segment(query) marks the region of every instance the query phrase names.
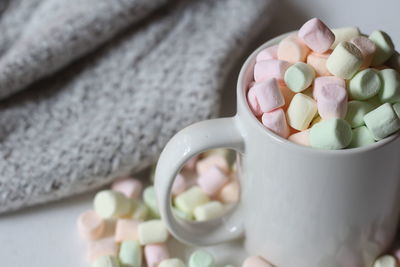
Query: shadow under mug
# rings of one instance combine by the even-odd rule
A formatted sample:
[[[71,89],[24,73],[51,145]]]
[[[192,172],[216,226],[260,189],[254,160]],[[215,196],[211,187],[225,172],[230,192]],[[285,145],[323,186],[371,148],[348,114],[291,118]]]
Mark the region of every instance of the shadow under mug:
[[[287,35],[282,35],[267,42],[250,55],[244,64],[239,75],[237,87],[237,113],[234,117],[217,119],[200,122],[187,127],[175,135],[166,146],[161,155],[156,170],[155,184],[161,216],[172,234],[181,241],[199,246],[219,243],[243,236],[245,237],[245,247],[249,254],[262,256],[277,267],[319,267],[342,266],[363,267],[372,266],[374,259],[388,249],[394,240],[398,224],[400,203],[400,142],[399,133],[366,147],[334,151],[319,150],[301,146],[279,137],[264,127],[252,114],[246,100],[246,89],[251,80],[256,54],[264,48],[276,44]],[[176,218],[171,209],[171,190],[174,179],[184,163],[192,157],[201,152],[220,147],[236,149],[239,155],[238,169],[241,187],[240,201],[236,208],[217,219],[206,222],[188,222]]]

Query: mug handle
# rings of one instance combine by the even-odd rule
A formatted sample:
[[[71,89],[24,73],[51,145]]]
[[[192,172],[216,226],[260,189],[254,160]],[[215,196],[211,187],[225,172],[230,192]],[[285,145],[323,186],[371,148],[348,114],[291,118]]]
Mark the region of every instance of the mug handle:
[[[243,234],[242,215],[238,204],[235,209],[226,213],[223,217],[205,222],[190,222],[176,219],[171,208],[171,190],[175,177],[187,160],[196,155],[207,150],[217,148],[230,148],[242,153],[244,152],[244,143],[243,138],[237,126],[237,117],[222,118],[204,121],[191,125],[177,133],[168,143],[161,154],[156,168],[155,179],[155,187],[161,216],[172,234],[179,240],[185,243],[202,246],[215,244],[231,240],[239,237]]]

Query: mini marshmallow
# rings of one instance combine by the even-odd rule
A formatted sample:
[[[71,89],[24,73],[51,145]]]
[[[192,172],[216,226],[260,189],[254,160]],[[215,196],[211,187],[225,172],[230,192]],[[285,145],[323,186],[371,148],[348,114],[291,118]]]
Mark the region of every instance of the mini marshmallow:
[[[384,103],[386,102],[393,103],[400,102],[400,75],[396,70],[392,69],[385,69],[378,72],[382,81],[382,86],[380,91],[379,94],[380,101]]]
[[[94,240],[97,239],[104,233],[105,229],[105,221],[94,211],[90,210],[85,212],[79,216],[78,221],[78,228],[80,235],[86,239],[90,240]]]
[[[214,167],[209,168],[206,172],[200,175],[197,180],[197,183],[200,187],[207,195],[211,196],[215,196],[222,187],[228,182],[228,178],[225,173],[221,171],[218,167],[214,166]]]
[[[376,47],[376,51],[372,60],[371,65],[373,66],[377,66],[382,65],[386,61],[393,55],[395,51],[393,42],[388,34],[382,31],[374,31],[369,37],[369,39],[373,41],[375,43]]]
[[[229,165],[225,157],[221,155],[217,154],[215,155],[207,156],[206,158],[199,160],[196,166],[196,173],[200,175],[207,171],[210,168],[216,166],[226,173],[229,172]]]
[[[203,250],[196,250],[196,251],[192,253],[189,259],[189,267],[214,267],[215,263],[215,261],[212,255],[209,253]]]
[[[340,43],[344,41],[349,41],[354,38],[361,35],[360,31],[358,27],[342,27],[344,28],[333,29],[332,32],[333,32],[335,36],[335,40],[331,48],[333,49]]]
[[[375,70],[371,69],[364,69],[356,74],[349,82],[348,86],[349,92],[351,98],[357,100],[366,100],[371,98],[378,94],[382,86],[381,80],[379,76]]]
[[[221,190],[219,194],[218,199],[224,203],[228,204],[237,203],[239,200],[239,194],[240,190],[239,183],[236,181],[232,181],[225,185]]]
[[[307,58],[306,63],[311,66],[312,66],[315,71],[317,76],[327,76],[331,75],[331,74],[327,68],[326,65],[326,63],[328,59],[331,54],[331,51],[328,51],[328,52],[321,54],[313,52],[308,55]]]
[[[205,204],[199,206],[195,208],[194,212],[194,216],[197,222],[198,221],[204,221],[213,219],[222,216],[224,212],[224,207],[220,202],[216,201],[212,201]]]
[[[147,265],[149,267],[158,267],[159,263],[166,259],[170,257],[167,246],[164,244],[150,244],[145,246],[144,251],[145,256]]]
[[[400,102],[398,103],[393,104],[393,108],[398,117],[400,118]]]
[[[131,208],[131,203],[129,199],[119,192],[108,190],[104,190],[97,193],[94,199],[94,208],[98,215],[99,215],[103,218],[108,218],[125,216],[130,212]]]
[[[318,100],[317,96],[315,93],[320,91],[323,86],[327,85],[334,84],[338,85],[342,87],[346,87],[346,83],[344,79],[338,77],[332,76],[324,76],[320,77],[317,77],[314,81],[313,91],[313,95],[314,99]]]
[[[274,266],[260,257],[256,256],[252,256],[252,257],[247,258],[243,263],[242,267],[272,267]]]
[[[344,118],[346,114],[347,110],[347,90],[343,87],[336,84],[331,84],[323,86],[318,92],[315,92],[315,94],[318,98],[317,102],[318,112],[322,119],[339,118]]]
[[[345,120],[350,124],[352,128],[356,128],[364,125],[364,116],[368,113],[374,109],[374,106],[368,102],[354,100],[349,102],[348,101],[348,106],[347,113],[345,117]]]
[[[279,87],[285,102],[285,104],[282,108],[285,110],[287,110],[288,107],[295,94],[292,90],[291,90],[285,85],[280,85]],[[260,115],[262,115],[261,113]]]
[[[120,178],[113,182],[111,188],[113,191],[117,191],[123,193],[126,197],[130,198],[134,198],[136,199],[140,198],[143,187],[142,183],[138,180],[130,177],[122,177],[124,178]]]
[[[396,259],[393,256],[389,255],[384,255],[375,260],[373,267],[394,267],[398,266],[397,263]]]
[[[329,57],[327,61],[327,67],[328,71],[338,77],[345,79],[349,79],[353,77],[353,76],[360,68],[363,62],[363,58],[361,52],[354,44],[347,42],[342,42],[338,44]]]
[[[283,106],[285,103],[285,101],[280,90],[276,79],[272,78],[256,84],[255,83],[254,87],[256,98],[262,112],[269,112],[273,110]]]
[[[352,140],[349,145],[349,148],[355,148],[365,146],[371,144],[372,144],[376,141],[375,140],[372,134],[368,129],[367,127],[363,126],[362,126],[352,130]]]
[[[131,218],[135,220],[142,221],[146,220],[150,212],[148,208],[145,204],[140,201],[135,201],[132,206],[133,206],[133,212],[131,216]]]
[[[361,68],[367,68],[370,66],[375,53],[376,53],[376,47],[375,43],[368,38],[364,36],[358,36],[353,38],[352,38],[350,42],[354,44],[360,51],[363,57],[363,62],[361,66]]]
[[[119,243],[123,241],[132,240],[137,240],[139,239],[138,234],[138,225],[139,225],[138,221],[129,219],[118,219],[117,224],[116,222],[115,238],[115,242]]]
[[[161,243],[165,242],[168,238],[168,232],[164,224],[161,220],[151,220],[149,221],[143,222],[139,224],[138,228],[138,232],[139,240],[142,245],[145,245],[157,243]]]
[[[286,139],[289,135],[290,134],[289,127],[287,123],[285,113],[283,109],[279,108],[267,113],[262,114],[262,122],[264,126],[276,134]]]
[[[262,61],[265,60],[276,59],[278,58],[277,54],[278,50],[278,45],[274,45],[266,48],[259,52],[256,57],[256,62]]]
[[[166,259],[161,262],[158,266],[159,267],[186,267],[186,266],[183,262],[183,261],[177,258],[172,258],[170,259]]]
[[[287,112],[287,116],[288,124],[293,128],[300,131],[307,129],[310,123],[314,117],[317,112],[317,105],[315,100],[310,97],[305,95],[300,92],[293,97],[292,101],[289,106]]]
[[[119,253],[119,260],[123,267],[141,267],[142,265],[142,251],[141,246],[138,241],[134,241],[128,240],[130,241],[126,241],[122,242]]]
[[[375,139],[376,140],[380,140],[394,133],[400,129],[400,120],[390,103],[386,103],[371,111],[364,116],[364,120],[367,127],[372,133]]]
[[[193,218],[192,214],[191,213],[187,213],[180,210],[174,207],[172,208],[175,216],[181,219],[186,220],[192,220]]]
[[[279,42],[277,55],[278,53],[278,59],[293,63],[300,62],[298,61],[304,62],[310,50],[303,42],[302,40],[295,35],[290,35]]]
[[[204,193],[200,187],[195,186],[184,192],[175,198],[174,202],[176,207],[180,210],[186,213],[192,214],[194,210],[196,207],[206,203],[209,201],[209,197]]]
[[[253,114],[257,117],[261,116],[263,112],[262,111],[256,97],[255,90],[254,86],[252,86],[249,90],[247,94],[247,98],[249,106]]]
[[[117,258],[114,256],[104,255],[106,256],[101,256],[95,260],[91,266],[92,267],[120,267],[120,265]]]
[[[380,99],[379,94],[375,96],[370,99],[367,100],[366,102],[367,102],[372,106],[375,108],[376,108],[383,104]],[[383,80],[382,82],[382,86],[381,91],[383,88]]]
[[[255,64],[254,69],[254,79],[256,83],[259,82],[265,81],[265,80],[270,78],[274,78],[278,80],[283,80],[284,74],[288,67],[290,67],[290,63],[286,61],[282,60],[263,60],[265,61],[260,61]]]
[[[327,149],[334,150],[341,149],[347,147],[350,143],[352,139],[352,132],[351,127],[345,120],[338,118],[334,118],[332,119],[324,120],[316,124],[311,128],[310,133],[310,143],[313,148]]]
[[[116,257],[118,254],[118,245],[114,242],[114,238],[112,237],[106,237],[108,238],[104,238],[93,241],[89,243],[88,252],[88,258],[90,262],[94,261],[98,258],[102,256],[112,256]]]
[[[311,85],[313,80],[314,80],[316,74],[314,70],[311,66],[307,64],[302,62],[298,62],[293,65],[287,69],[285,73],[284,80],[288,88],[297,93],[302,91],[306,89]]]
[[[159,218],[160,216],[159,210],[157,202],[155,190],[154,186],[148,186],[143,192],[143,198],[144,202],[149,209],[150,213],[150,215],[154,218]]]
[[[303,40],[306,45],[314,51],[318,53],[323,53],[327,51],[331,47],[335,40],[335,36],[331,30],[320,20],[317,18],[313,18],[306,22],[300,29],[297,35]]]
[[[186,189],[186,182],[185,178],[182,174],[178,174],[175,178],[172,189],[172,194],[175,196],[185,191]]]
[[[288,138],[288,140],[294,143],[305,146],[310,146],[309,135],[309,129],[303,131],[301,131],[291,135]]]
[[[194,156],[185,163],[182,169],[188,171],[194,171],[198,160],[199,158],[198,154],[197,156]]]

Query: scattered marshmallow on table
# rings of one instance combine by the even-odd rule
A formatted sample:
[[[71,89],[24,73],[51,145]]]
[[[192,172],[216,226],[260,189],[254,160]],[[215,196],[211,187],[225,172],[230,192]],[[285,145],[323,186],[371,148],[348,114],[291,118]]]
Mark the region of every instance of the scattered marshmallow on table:
[[[294,143],[305,146],[310,146],[309,137],[309,129],[302,131],[293,134],[288,137],[288,140]]]
[[[183,261],[177,258],[172,258],[170,259],[166,259],[161,262],[158,266],[159,267],[186,267],[186,266],[183,262]]]
[[[366,68],[370,66],[373,58],[376,51],[376,46],[374,42],[367,37],[363,36],[358,36],[351,39],[350,42],[354,44],[360,51],[363,57],[363,64],[362,62],[361,68]]]
[[[119,253],[119,260],[123,267],[141,267],[142,265],[142,249],[140,243],[137,241],[133,241],[130,240],[122,242]]]
[[[300,131],[307,129],[310,123],[314,117],[317,112],[317,105],[315,100],[310,97],[305,95],[301,93],[297,93],[293,98],[288,108],[287,112],[287,116],[288,124],[293,128]]]
[[[142,183],[138,180],[130,177],[123,177],[114,181],[112,185],[111,184],[111,188],[113,191],[117,191],[123,193],[126,197],[138,199],[140,197],[143,187]]]
[[[393,69],[385,69],[378,72],[382,81],[382,85],[381,89],[379,93],[379,98],[381,102],[386,102],[393,103],[400,102],[400,73]]]
[[[374,109],[374,107],[371,103],[364,101],[353,100],[353,101],[348,102],[347,115],[346,113],[345,119],[351,126],[352,128],[356,128],[364,125],[364,116],[368,113]]]
[[[176,196],[177,195],[185,191],[186,189],[186,182],[185,177],[181,174],[179,172],[175,178],[172,188],[172,194]]]
[[[150,213],[151,216],[155,218],[159,218],[160,216],[159,210],[157,202],[155,189],[154,186],[148,186],[143,192],[143,198],[144,202],[149,209]]]
[[[146,262],[148,267],[158,267],[159,263],[160,263],[164,260],[170,258],[169,252],[167,247],[165,243],[161,243],[159,244],[151,244],[147,245],[144,247],[144,251]]]
[[[120,242],[128,240],[137,240],[139,239],[138,234],[138,228],[139,222],[135,220],[129,219],[118,219],[116,224],[115,235],[115,242]]]
[[[165,242],[168,238],[169,234],[167,229],[164,223],[160,220],[152,220],[144,222],[143,222],[139,224],[138,228],[138,232],[139,240],[142,245],[154,244],[155,243],[161,243]]]
[[[203,250],[196,250],[196,251],[192,253],[189,259],[189,267],[214,267],[215,261],[212,255],[209,253]]]
[[[398,266],[396,258],[390,255],[386,255],[379,257],[374,263],[373,267],[394,267]]]
[[[362,126],[352,130],[352,139],[349,145],[349,148],[363,147],[364,146],[375,143],[375,140],[372,134],[368,129],[367,127],[363,126]]]
[[[345,120],[338,118],[334,118],[332,119],[324,120],[316,124],[311,128],[310,133],[310,142],[311,146],[315,148],[335,150],[342,149],[346,147],[350,144],[352,137],[352,131],[351,127]]]
[[[278,59],[293,63],[300,62],[304,62],[310,50],[303,42],[300,38],[293,34],[288,36],[281,41],[278,46]]]
[[[279,87],[276,78],[271,78],[264,81],[265,82],[256,83],[253,88],[255,92],[256,98],[262,112],[269,112],[273,110],[283,106],[285,103],[285,101]]]
[[[90,210],[85,212],[79,216],[78,221],[78,229],[82,237],[89,240],[94,240],[99,238],[103,233],[105,229],[105,223],[104,219],[99,216],[95,211]]]
[[[359,100],[366,100],[371,98],[378,94],[382,86],[381,79],[376,71],[372,69],[368,68],[357,73],[349,82],[348,86],[349,94],[352,99]]]
[[[100,239],[96,240],[89,243],[88,252],[88,258],[90,262],[94,261],[98,258],[102,256],[115,256],[115,258],[118,254],[118,246],[115,242],[113,237],[107,237]]]
[[[194,211],[194,216],[197,222],[198,221],[204,221],[214,219],[223,215],[224,211],[224,207],[222,203],[218,201],[212,201],[196,207]]]
[[[131,201],[122,193],[110,190],[104,190],[97,193],[94,200],[94,208],[97,214],[104,218],[109,218],[127,215],[131,209]]]
[[[204,192],[203,192],[201,188],[197,186],[194,186],[181,194],[175,198],[174,202],[176,207],[182,211],[186,213],[192,214],[194,210],[196,207],[206,203],[210,200],[209,199],[208,195]]]
[[[131,216],[132,219],[140,221],[143,221],[147,219],[150,212],[147,206],[141,201],[134,201],[136,202],[132,202],[133,210],[132,210],[133,212]]]
[[[272,267],[274,266],[260,257],[256,256],[252,256],[252,257],[247,258],[243,263],[242,267]]]
[[[372,133],[375,139],[376,140],[380,140],[394,133],[400,129],[400,120],[393,108],[391,104],[386,103],[371,111],[364,116],[364,120],[367,127]]]
[[[336,84],[329,84],[320,88],[315,94],[317,97],[317,106],[319,115],[322,119],[339,118],[344,118],[346,114],[347,110],[347,92],[346,88]]]
[[[289,62],[282,60],[277,60],[271,59],[273,60],[267,60],[256,62],[255,66],[254,67],[254,79],[256,83],[264,81],[271,78],[274,78],[278,80],[283,80],[284,76],[284,74],[291,64]]]
[[[239,183],[236,181],[231,181],[223,187],[219,193],[218,198],[221,202],[229,204],[236,203],[239,201],[239,191],[240,193]]]
[[[356,37],[361,35],[361,33],[358,27],[345,27],[341,28],[333,29],[332,32],[333,32],[335,36],[335,40],[331,48],[333,48],[333,49],[340,43],[344,41],[349,41]]]
[[[198,177],[197,182],[197,183],[200,187],[207,195],[211,196],[215,196],[220,190],[228,181],[229,180],[225,173],[218,168],[217,166],[214,166],[210,168],[205,172]]]
[[[277,52],[278,54],[278,45],[274,45],[266,48],[259,52],[256,57],[256,62],[273,59],[277,59],[278,57]]]
[[[307,57],[306,63],[314,68],[315,71],[317,76],[327,76],[331,75],[331,74],[327,68],[326,65],[326,63],[331,53],[331,51],[328,51],[328,52],[320,54],[320,53],[311,52]]]
[[[225,172],[229,172],[229,165],[226,158],[222,155],[216,154],[212,154],[214,155],[207,156],[206,158],[199,160],[196,166],[196,173],[200,175],[205,172],[210,168],[214,166],[218,167]]]
[[[376,51],[373,57],[371,64],[373,66],[377,66],[382,64],[386,61],[393,55],[395,51],[394,49],[394,45],[389,35],[382,31],[375,31],[370,34],[369,39],[373,41],[375,43],[376,47]]]
[[[314,51],[318,53],[323,53],[327,51],[332,45],[334,43],[335,37],[333,33],[322,21],[317,18],[313,18],[306,22],[300,29],[297,35],[303,40],[306,45]]]
[[[329,57],[327,61],[327,67],[330,73],[331,73],[338,77],[345,79],[350,79],[360,68],[363,62],[363,58],[361,52],[354,44],[345,41],[338,44]]]
[[[301,62],[297,62],[287,69],[285,73],[284,80],[288,88],[292,90],[293,92],[298,93],[308,88],[312,83],[314,79],[316,74],[314,68],[309,65],[305,63]]]
[[[285,112],[280,108],[279,108],[270,112],[264,113],[262,116],[262,122],[264,126],[276,134],[284,138],[288,137],[290,133],[289,127],[286,120]]]
[[[101,256],[95,260],[91,266],[92,267],[120,267],[120,265],[117,258],[114,256],[104,255],[106,256]]]

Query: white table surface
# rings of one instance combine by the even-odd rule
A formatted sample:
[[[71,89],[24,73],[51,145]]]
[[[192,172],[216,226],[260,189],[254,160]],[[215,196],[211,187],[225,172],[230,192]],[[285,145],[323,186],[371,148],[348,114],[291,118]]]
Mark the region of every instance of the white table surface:
[[[91,202],[94,191],[80,196],[49,204],[23,210],[18,212],[0,216],[0,250],[1,266],[14,267],[24,266],[35,267],[78,267],[89,266],[85,260],[85,242],[81,241],[76,231],[76,219],[79,214],[91,207]],[[265,38],[269,38],[278,34],[299,28],[303,22],[312,17],[318,17],[325,21],[330,27],[336,27],[357,25],[367,34],[378,27],[391,35],[396,45],[400,48],[400,29],[398,25],[400,5],[400,0],[338,0],[334,1],[320,0],[293,0],[287,1],[279,0],[277,16],[272,22],[271,28],[266,31]],[[220,263],[240,261],[244,256],[244,252],[240,250],[240,242],[221,246],[209,249],[219,256]],[[234,111],[234,88],[227,86],[228,90],[223,93],[223,115],[231,115]],[[179,246],[179,244],[174,244],[174,253],[186,254],[188,251]]]

